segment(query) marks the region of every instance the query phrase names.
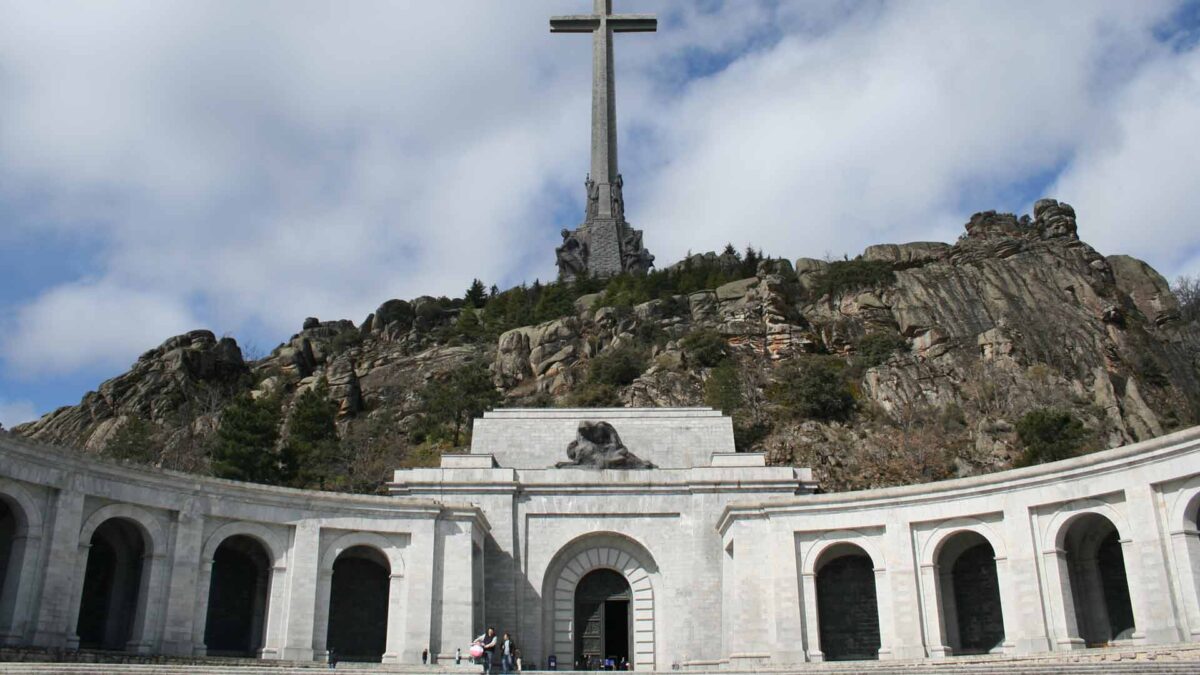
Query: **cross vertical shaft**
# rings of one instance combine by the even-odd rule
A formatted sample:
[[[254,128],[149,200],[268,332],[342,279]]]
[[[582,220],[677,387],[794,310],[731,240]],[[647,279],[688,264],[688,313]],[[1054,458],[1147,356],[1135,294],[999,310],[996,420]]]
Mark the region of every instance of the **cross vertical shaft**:
[[[653,32],[657,30],[657,19],[652,15],[615,15],[612,11],[612,0],[594,0],[594,14],[552,17],[550,24],[552,33],[591,33],[593,41],[592,127],[591,144],[591,171],[586,182],[587,192],[586,220],[576,231],[563,230],[563,245],[556,249],[560,279],[571,280],[581,275],[605,277],[624,272],[643,273],[653,266],[653,256],[642,246],[642,233],[628,225],[624,215],[623,180],[619,172],[617,142],[613,36],[621,32]]]

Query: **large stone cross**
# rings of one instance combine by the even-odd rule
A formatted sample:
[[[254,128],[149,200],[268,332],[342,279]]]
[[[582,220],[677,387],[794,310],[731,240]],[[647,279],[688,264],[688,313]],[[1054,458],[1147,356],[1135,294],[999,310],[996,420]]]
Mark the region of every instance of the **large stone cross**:
[[[594,13],[590,15],[557,16],[551,19],[551,31],[557,33],[593,33],[593,87],[591,165],[591,180],[595,182],[598,216],[602,218],[612,217],[612,186],[618,183],[618,166],[614,76],[613,71],[613,34],[620,32],[653,32],[657,30],[657,18],[653,15],[613,15],[612,0],[594,0]]]

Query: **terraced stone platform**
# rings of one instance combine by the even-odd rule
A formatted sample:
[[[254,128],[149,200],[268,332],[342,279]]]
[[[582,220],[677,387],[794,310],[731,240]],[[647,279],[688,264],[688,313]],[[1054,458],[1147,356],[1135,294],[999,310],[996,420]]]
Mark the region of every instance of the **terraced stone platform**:
[[[1022,657],[980,656],[918,661],[817,663],[785,668],[654,671],[667,675],[717,673],[721,675],[960,675],[1171,675],[1195,675],[1200,673],[1200,645],[1176,645],[1168,647],[1115,648]],[[332,671],[325,665],[313,662],[266,661],[216,658],[170,659],[159,657],[141,657],[142,662],[0,662],[0,675],[315,675]],[[340,663],[334,671],[364,674],[473,674],[481,671],[475,666],[423,666],[417,665]],[[137,658],[103,653],[74,652],[62,654],[62,658],[97,661],[106,659]],[[0,651],[0,659],[27,658],[53,658],[53,654],[23,651]],[[562,675],[584,675],[570,671],[556,671]]]

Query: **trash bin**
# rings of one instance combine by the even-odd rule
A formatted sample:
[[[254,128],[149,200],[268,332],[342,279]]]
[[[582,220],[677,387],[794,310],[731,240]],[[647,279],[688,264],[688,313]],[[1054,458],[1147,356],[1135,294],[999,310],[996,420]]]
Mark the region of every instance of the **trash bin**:
[[[557,660],[556,656],[552,654],[548,657],[547,662],[547,669],[551,671],[557,671]]]

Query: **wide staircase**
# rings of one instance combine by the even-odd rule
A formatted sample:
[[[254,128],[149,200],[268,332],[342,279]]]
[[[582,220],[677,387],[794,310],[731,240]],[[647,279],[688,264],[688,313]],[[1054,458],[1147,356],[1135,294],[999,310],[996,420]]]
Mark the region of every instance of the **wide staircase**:
[[[808,664],[790,667],[730,668],[708,671],[689,669],[661,672],[665,675],[701,674],[711,672],[727,675],[758,673],[777,675],[1099,675],[1109,674],[1168,675],[1200,675],[1200,645],[1171,645],[1151,647],[1097,649],[1020,657],[980,656],[918,661],[879,661]],[[317,675],[331,672],[325,664],[214,658],[176,659],[161,657],[136,657],[100,652],[72,652],[60,654],[27,650],[0,650],[0,675],[68,674],[73,675]],[[339,663],[334,671],[359,675],[406,674],[473,674],[481,671],[480,666],[424,666],[418,665]],[[557,671],[566,675],[572,671]]]

